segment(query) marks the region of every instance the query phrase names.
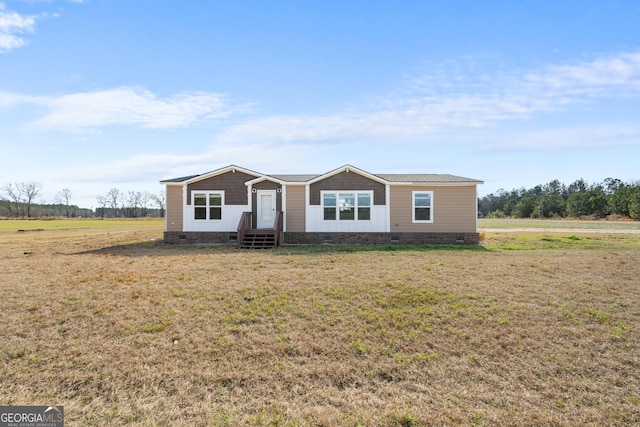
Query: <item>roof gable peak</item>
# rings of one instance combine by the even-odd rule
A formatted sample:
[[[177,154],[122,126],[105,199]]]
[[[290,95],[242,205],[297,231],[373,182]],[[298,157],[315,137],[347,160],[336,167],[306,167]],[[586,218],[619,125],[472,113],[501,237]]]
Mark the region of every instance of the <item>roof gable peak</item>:
[[[338,168],[316,177],[308,182],[310,184],[320,181],[343,172],[350,173],[352,172],[368,178],[377,182],[386,183],[387,181],[380,177],[363,170],[351,165],[347,164]]]

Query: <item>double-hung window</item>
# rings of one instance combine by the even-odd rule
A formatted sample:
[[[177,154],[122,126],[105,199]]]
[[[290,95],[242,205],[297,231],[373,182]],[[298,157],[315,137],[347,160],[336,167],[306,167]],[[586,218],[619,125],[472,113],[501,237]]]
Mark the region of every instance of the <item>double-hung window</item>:
[[[413,191],[413,208],[412,219],[413,223],[433,223],[433,191]]]
[[[214,192],[200,193],[193,193],[194,217],[195,220],[222,220],[222,215],[223,193],[219,192]]]
[[[348,192],[323,192],[322,196],[324,216],[324,220],[331,221],[337,220],[340,221],[362,221],[371,219],[371,206],[372,192]]]

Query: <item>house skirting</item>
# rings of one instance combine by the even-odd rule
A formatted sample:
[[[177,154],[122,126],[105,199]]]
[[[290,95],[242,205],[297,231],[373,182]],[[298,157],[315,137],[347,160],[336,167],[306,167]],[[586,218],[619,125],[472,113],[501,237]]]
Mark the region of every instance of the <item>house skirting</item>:
[[[403,232],[399,233],[377,232],[345,233],[324,233],[284,232],[284,244],[392,244],[479,244],[479,237],[478,233],[421,233]]]
[[[365,244],[479,244],[479,233],[465,233],[412,233],[408,232],[398,233],[376,232],[346,233],[329,233],[285,232],[283,244]],[[237,233],[231,232],[164,232],[164,239],[165,243],[216,244],[237,244]]]
[[[237,232],[164,232],[164,241],[167,243],[211,244],[231,244],[235,245],[237,242]]]

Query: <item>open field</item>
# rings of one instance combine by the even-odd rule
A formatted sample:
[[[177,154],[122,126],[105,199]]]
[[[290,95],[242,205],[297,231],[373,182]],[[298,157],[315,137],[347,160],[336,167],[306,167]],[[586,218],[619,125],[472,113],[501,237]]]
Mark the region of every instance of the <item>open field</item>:
[[[64,405],[68,425],[288,426],[575,425],[640,425],[640,235],[618,233],[487,233],[483,246],[292,247],[269,251],[243,251],[221,247],[166,245],[161,243],[162,225],[127,224],[119,226],[0,232],[0,401],[4,405]]]
[[[106,219],[94,218],[74,218],[72,219],[14,219],[0,220],[0,232],[31,231],[54,230],[72,229],[101,230],[107,228],[121,229],[146,227],[160,229],[164,226],[164,218],[150,218],[130,219],[110,218]]]

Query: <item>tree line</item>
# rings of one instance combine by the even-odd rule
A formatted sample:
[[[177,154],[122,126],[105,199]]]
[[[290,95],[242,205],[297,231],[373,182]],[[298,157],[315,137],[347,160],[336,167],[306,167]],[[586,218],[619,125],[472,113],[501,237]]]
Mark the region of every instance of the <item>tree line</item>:
[[[120,217],[133,218],[150,216],[152,212],[156,216],[164,217],[166,208],[166,199],[165,192],[161,191],[154,194],[147,191],[142,192],[138,191],[128,191],[124,192],[116,188],[112,188],[106,194],[95,196],[99,206],[96,209],[96,216],[106,217]]]
[[[73,194],[70,189],[64,188],[55,195],[53,203],[35,202],[43,187],[38,181],[9,183],[0,186],[0,217],[28,218],[41,217],[55,217],[64,216],[69,218],[94,216],[107,217],[126,217],[130,218],[152,216],[164,217],[166,206],[164,190],[154,194],[147,191],[122,191],[114,187],[103,195],[95,196],[99,206],[94,210],[80,207],[72,203]]]
[[[546,184],[536,186],[530,189],[521,188],[508,191],[502,189],[478,199],[478,211],[481,216],[491,217],[544,218],[565,217],[588,218],[604,218],[610,216],[625,217],[633,219],[640,219],[640,182],[624,182],[619,179],[607,178],[603,182],[590,184],[581,178],[567,186],[556,179]]]

